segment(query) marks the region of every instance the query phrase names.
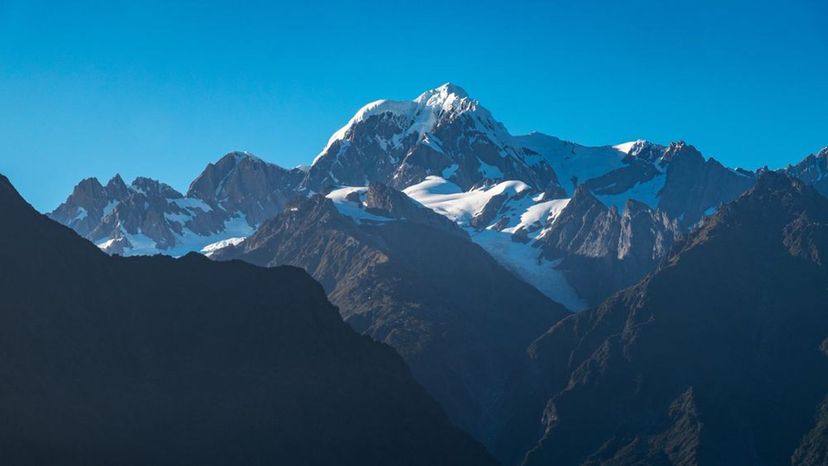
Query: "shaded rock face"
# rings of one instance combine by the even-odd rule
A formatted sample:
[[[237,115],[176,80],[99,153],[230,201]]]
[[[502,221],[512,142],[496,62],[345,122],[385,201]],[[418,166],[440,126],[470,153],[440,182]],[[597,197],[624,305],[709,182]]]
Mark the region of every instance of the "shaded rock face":
[[[400,220],[404,220],[414,223],[429,226],[463,238],[468,238],[465,232],[449,219],[424,207],[403,193],[380,183],[369,184],[365,202],[365,206],[367,211],[383,216]]]
[[[625,161],[625,165],[622,167],[597,177],[586,180],[580,185],[599,195],[617,195],[627,192],[638,184],[646,183],[662,173],[652,161],[632,157],[628,157]]]
[[[217,251],[212,257],[217,260],[240,259],[262,266],[289,264],[303,268],[321,283],[346,320],[356,329],[395,348],[410,365],[415,376],[441,404],[455,422],[485,443],[492,438],[506,415],[502,403],[514,373],[519,370],[527,345],[550,325],[567,314],[565,310],[503,268],[450,222],[446,225],[437,215],[387,187],[373,184],[364,196],[367,210],[388,215],[384,221],[360,221],[342,214],[330,200],[318,195],[292,204],[280,215],[262,225],[258,232],[239,245]]]
[[[791,465],[804,466],[821,466],[828,463],[828,396],[817,409],[813,428],[803,437],[802,441],[792,457]]]
[[[166,257],[119,258],[107,256],[70,230],[38,214],[22,200],[4,177],[0,177],[0,211],[13,225],[0,231],[0,267],[5,273],[0,285],[0,371],[4,375],[0,390],[0,449],[6,464],[155,464],[418,465],[494,465],[482,447],[452,425],[437,405],[413,379],[400,358],[389,348],[358,335],[345,325],[316,282],[300,270],[289,267],[262,269],[238,262],[217,264],[195,254],[177,260]]]
[[[227,155],[214,164],[209,164],[201,174],[191,183],[186,196],[200,199],[215,207],[219,207],[227,212],[242,212],[250,225],[257,225],[280,212],[293,195],[305,174],[299,169],[288,170],[273,164],[265,162],[249,154],[236,152]]]
[[[824,196],[828,196],[828,147],[821,149],[817,154],[812,154],[808,156],[796,165],[788,166],[784,171],[784,173],[799,179],[805,183],[811,185]]]
[[[628,201],[623,214],[605,206],[582,185],[561,213],[536,242],[543,258],[561,261],[557,268],[563,271],[576,291],[590,303],[595,305],[614,292],[635,283],[653,270],[670,251],[673,243],[682,236],[677,222],[664,213],[632,200]]]
[[[686,229],[695,224],[705,216],[707,211],[718,208],[721,204],[732,201],[752,186],[755,181],[755,177],[752,172],[730,170],[713,159],[705,159],[693,146],[679,142],[670,145],[664,156],[669,162],[666,172],[666,181],[659,195],[658,208],[674,218],[678,219],[681,226]]]
[[[543,160],[530,165],[525,158],[531,153],[515,143],[502,124],[496,121],[489,112],[457,86],[447,84],[423,94],[413,101],[378,101],[363,108],[348,124],[332,137],[328,145],[316,159],[304,183],[307,188],[318,192],[330,185],[363,186],[376,181],[401,189],[424,180],[429,175],[442,176],[467,190],[486,181],[509,179],[520,180],[540,189],[558,186],[558,181],[550,165]]]
[[[828,201],[804,185],[780,174],[765,173],[748,193],[726,206],[681,244],[662,267],[637,285],[611,297],[599,307],[561,320],[529,348],[539,379],[526,387],[525,410],[542,419],[541,426],[526,426],[523,431],[540,433],[525,460],[524,465],[571,464],[771,464],[815,464],[826,454],[823,438],[823,401],[828,393],[828,364],[824,352],[828,326],[826,308],[828,274],[824,260],[828,245]]]
[[[121,201],[129,195],[128,189],[120,176],[116,175],[108,182],[106,187],[102,186],[96,178],[89,178],[81,181],[74,189],[66,201],[50,214],[53,219],[72,228],[80,234],[86,236],[99,225],[102,218],[106,213],[107,207],[111,203]]]
[[[481,210],[474,215],[469,222],[469,225],[478,230],[485,228],[493,223],[498,216],[509,198],[507,194],[503,193],[494,196],[486,203],[482,210]],[[493,228],[499,228],[496,224]]]

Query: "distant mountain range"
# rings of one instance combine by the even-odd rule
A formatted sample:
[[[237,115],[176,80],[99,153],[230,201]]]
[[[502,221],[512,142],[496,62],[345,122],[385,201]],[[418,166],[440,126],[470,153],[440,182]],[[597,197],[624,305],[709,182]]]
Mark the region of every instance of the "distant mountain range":
[[[632,283],[651,270],[669,249],[664,247],[723,204],[732,200],[753,185],[757,172],[727,168],[683,142],[664,146],[644,141],[589,148],[539,133],[515,137],[482,106],[457,85],[447,84],[424,93],[412,101],[376,101],[365,106],[334,135],[309,167],[285,169],[246,153],[230,153],[206,168],[183,194],[158,181],[139,177],[128,186],[118,175],[104,185],[93,178],[82,181],[64,203],[48,215],[75,230],[108,252],[126,255],[163,253],[175,256],[234,242],[251,235],[263,222],[281,212],[290,199],[347,187],[364,187],[375,181],[408,193],[414,199],[453,220],[500,263],[556,301],[574,310],[596,304],[612,292]],[[828,189],[828,148],[783,171],[827,193]],[[579,188],[587,191],[609,211],[599,221],[619,224],[593,229],[572,213],[585,207],[572,206],[561,220],[557,217]],[[635,233],[627,220],[620,225],[630,199],[636,201]],[[581,264],[607,278],[596,287],[584,278]],[[618,242],[623,241],[637,246],[630,251]],[[608,235],[597,233],[604,227]],[[548,238],[554,228],[556,238]]]
[[[216,261],[241,260],[262,266],[298,265],[318,281],[351,327],[393,347],[456,424],[472,434],[505,464],[821,464],[828,456],[824,346],[826,336],[824,250],[828,180],[828,148],[780,171],[728,168],[682,141],[661,146],[644,140],[590,148],[538,133],[515,137],[458,86],[446,84],[409,101],[376,101],[362,108],[329,142],[309,167],[284,169],[246,153],[231,153],[205,168],[184,195],[159,182],[139,177],[129,186],[117,176],[104,185],[94,179],[83,180],[50,217],[67,225],[108,253],[130,255],[162,253],[177,256],[199,250]]]
[[[192,183],[186,195],[159,181],[139,177],[128,185],[117,175],[104,185],[94,178],[85,179],[77,185],[65,203],[48,215],[52,218],[72,228],[108,253],[127,255],[163,253],[176,256],[199,250],[210,243],[251,234],[260,222],[280,212],[294,195],[304,173],[299,169],[286,170],[245,153],[230,153],[214,164],[210,164]]]

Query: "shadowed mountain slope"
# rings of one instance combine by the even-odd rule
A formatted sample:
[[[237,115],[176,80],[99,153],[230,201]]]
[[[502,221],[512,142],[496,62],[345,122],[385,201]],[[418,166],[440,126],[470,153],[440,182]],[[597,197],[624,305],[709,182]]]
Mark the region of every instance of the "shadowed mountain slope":
[[[6,179],[0,176],[0,212],[14,223],[0,233],[0,374],[0,447],[4,464],[155,464],[416,465],[495,464],[480,446],[453,425],[416,382],[394,350],[353,332],[341,319],[319,285],[302,271],[291,267],[263,269],[239,262],[215,263],[201,256],[124,258],[107,256],[77,234],[37,213],[23,201]]]
[[[543,412],[540,438],[525,460],[525,465],[626,464],[736,465],[821,464],[826,454],[824,400],[828,391],[828,362],[823,351],[828,335],[828,201],[812,189],[781,174],[765,173],[748,193],[723,208],[678,248],[665,265],[637,285],[614,296],[599,307],[562,320],[529,348],[541,381],[535,390],[547,394],[537,399],[538,412]]]
[[[332,302],[339,307],[344,318],[356,329],[395,348],[410,365],[415,376],[443,406],[453,419],[485,443],[504,417],[502,402],[512,375],[524,361],[525,347],[568,312],[502,267],[481,248],[469,240],[465,232],[445,218],[421,206],[402,193],[376,183],[366,189],[346,189],[296,202],[241,244],[217,251],[212,257],[219,260],[240,259],[262,266],[291,265],[302,267],[323,284]]]

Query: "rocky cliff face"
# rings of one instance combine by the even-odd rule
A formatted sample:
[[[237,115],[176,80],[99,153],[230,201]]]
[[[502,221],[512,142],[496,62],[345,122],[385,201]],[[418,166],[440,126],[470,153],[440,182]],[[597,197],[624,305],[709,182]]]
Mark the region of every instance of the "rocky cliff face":
[[[279,213],[294,195],[296,189],[305,175],[304,171],[297,169],[288,170],[260,159],[248,153],[229,153],[214,164],[209,164],[205,169],[191,184],[186,197],[202,200],[212,207],[221,209],[226,212],[239,212],[244,215],[246,221],[250,226],[255,226]]]
[[[783,171],[788,175],[799,179],[805,183],[811,185],[824,196],[828,196],[828,147],[825,147],[816,154],[812,154],[808,156],[796,165],[789,166]]]
[[[568,464],[790,464],[810,464],[825,456],[824,442],[818,440],[822,427],[820,405],[828,392],[828,361],[823,353],[828,327],[825,255],[828,251],[828,201],[811,189],[782,175],[765,173],[750,192],[723,208],[680,246],[664,266],[635,286],[614,296],[597,308],[562,320],[529,348],[541,381],[528,392],[544,393],[533,406],[542,417],[539,439],[525,459],[525,465]]]
[[[755,175],[751,172],[727,169],[714,159],[705,159],[693,146],[679,142],[670,145],[664,156],[670,160],[666,173],[666,181],[659,195],[658,208],[679,221],[683,227],[688,228],[716,209],[723,203],[730,202],[751,187],[755,181]]]
[[[683,235],[677,222],[663,212],[652,209],[642,203],[632,200],[627,201],[623,213],[605,206],[582,185],[549,228],[538,238],[536,245],[540,250],[541,257],[558,262],[557,269],[562,271],[575,289],[587,302],[596,305],[611,294],[636,282],[655,269],[657,265],[670,251],[674,242]]]
[[[120,176],[116,175],[108,182],[106,187],[102,186],[96,178],[89,178],[81,181],[74,189],[66,201],[50,214],[52,218],[72,228],[80,234],[86,236],[100,224],[102,218],[109,213],[116,203],[126,198],[130,191]]]
[[[7,464],[190,464],[223,465],[243,464],[444,465],[494,465],[482,447],[452,425],[436,404],[414,380],[401,360],[390,348],[360,336],[345,325],[316,282],[300,270],[289,267],[263,269],[238,262],[217,264],[195,253],[176,260],[166,257],[121,258],[108,256],[70,230],[34,212],[0,176],[0,211],[12,224],[0,232],[0,267],[5,273],[0,285],[0,366],[3,382],[0,386],[0,449]]]

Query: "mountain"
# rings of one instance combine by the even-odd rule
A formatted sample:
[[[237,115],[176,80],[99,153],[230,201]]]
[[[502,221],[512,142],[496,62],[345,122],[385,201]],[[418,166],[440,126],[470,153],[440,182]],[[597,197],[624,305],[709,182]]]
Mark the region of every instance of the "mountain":
[[[104,188],[96,178],[84,179],[76,186],[66,201],[50,214],[54,220],[72,228],[79,234],[84,236],[88,235],[99,226],[102,218],[110,213],[117,203],[127,198],[130,192],[129,188],[120,176],[116,174]]]
[[[656,202],[658,193],[665,181],[664,171],[670,160],[664,157],[665,147],[648,141],[640,140],[609,146],[590,147],[567,141],[537,132],[515,137],[516,143],[532,153],[535,159],[549,161],[569,198],[578,186],[584,186],[602,197],[603,202],[620,206],[629,196],[633,196],[650,205]]]
[[[415,377],[438,400],[453,420],[485,443],[499,427],[504,416],[502,402],[513,374],[525,360],[525,347],[550,326],[569,312],[503,268],[451,221],[422,206],[404,194],[377,182],[366,188],[341,188],[328,194],[299,199],[276,217],[264,223],[255,234],[238,244],[214,251],[211,257],[216,260],[239,259],[263,266],[292,265],[303,268],[322,284],[332,302],[338,306],[344,319],[359,331],[395,348],[409,364]]]
[[[200,199],[215,209],[220,209],[227,213],[239,212],[243,215],[248,225],[255,226],[279,213],[293,196],[295,191],[305,176],[305,172],[297,168],[290,170],[265,162],[252,154],[235,152],[227,155],[214,164],[209,164],[205,169],[191,184],[187,193],[188,198]]]
[[[587,147],[539,133],[513,137],[487,110],[458,86],[448,84],[422,94],[412,101],[378,101],[364,107],[333,137],[311,166],[303,186],[320,192],[342,186],[363,187],[372,182],[381,182],[400,189],[420,203],[453,220],[500,263],[556,301],[575,311],[599,303],[607,296],[648,274],[668,251],[675,238],[753,185],[754,173],[726,168],[714,159],[706,159],[692,146],[683,142],[663,146],[640,140],[611,146]],[[611,230],[620,234],[622,220],[629,236],[632,224],[638,231],[632,253],[623,247],[612,257],[621,240],[611,234],[603,239],[616,242],[598,255],[567,250],[566,254],[545,252],[542,239],[551,229],[564,230],[575,228],[576,218],[556,216],[579,189],[590,191],[601,204],[618,211]],[[636,223],[628,222],[635,215]]]
[[[596,305],[616,291],[634,284],[654,269],[670,251],[674,242],[681,238],[682,232],[677,221],[662,211],[655,210],[640,202],[630,199],[621,214],[615,207],[607,208],[585,186],[579,186],[573,197],[546,230],[539,235],[536,241],[543,259],[557,262],[556,270],[562,271],[567,280],[580,296],[591,305]]]
[[[9,223],[0,233],[0,267],[5,273],[0,283],[0,375],[0,446],[4,464],[150,464],[421,465],[495,465],[482,447],[451,424],[438,406],[414,380],[401,359],[389,347],[352,332],[327,300],[321,287],[305,273],[289,266],[264,269],[239,262],[216,263],[194,253],[177,260],[169,257],[111,258],[75,233],[35,212],[17,193],[6,178],[0,176],[0,210]],[[90,182],[90,193],[101,191]]]
[[[287,170],[246,153],[234,152],[226,155],[214,164],[209,164],[193,182],[185,196],[160,181],[139,177],[128,186],[116,175],[105,187],[93,178],[82,181],[65,202],[48,216],[72,228],[107,252],[128,255],[165,253],[171,255],[182,255],[188,252],[197,251],[212,243],[230,238],[249,236],[264,219],[277,214],[293,195],[305,173],[299,169]]]
[[[797,164],[786,167],[783,171],[790,176],[796,177],[807,184],[812,185],[817,191],[828,197],[828,147],[825,147],[816,154],[811,154]]]
[[[545,193],[545,200],[570,197],[578,186],[584,186],[595,193],[604,203],[621,208],[631,198],[668,213],[688,227],[700,220],[708,210],[735,198],[752,184],[752,172],[727,169],[713,159],[706,160],[692,147],[681,142],[667,147],[640,140],[613,146],[587,147],[538,133],[515,137],[481,105],[458,86],[449,83],[422,94],[412,101],[381,100],[366,105],[342,128],[334,134],[311,166],[303,186],[318,192],[336,186],[365,186],[375,180],[403,190],[433,177],[440,177],[465,191],[505,181],[521,181],[536,191]]]
[[[246,153],[231,153],[209,166],[194,180],[185,196],[168,187],[158,196],[127,185],[111,190],[92,179],[80,183],[68,200],[50,215],[112,253],[126,255],[162,253],[174,256],[201,250],[207,253],[251,235],[264,221],[280,213],[291,199],[344,188],[366,188],[375,182],[397,189],[456,223],[502,265],[570,310],[580,310],[595,304],[654,269],[678,233],[683,234],[754,185],[756,172],[725,167],[713,158],[705,158],[694,146],[680,141],[665,146],[642,140],[610,145],[589,147],[543,134],[512,135],[482,104],[457,85],[446,83],[409,101],[381,100],[365,105],[339,130],[306,169],[284,169]],[[552,228],[559,232],[585,227],[577,217],[556,217],[579,189],[588,191],[599,202],[616,213],[607,232],[595,231],[590,242],[602,238],[615,244],[588,251],[592,246],[571,244],[568,251],[550,251],[542,239]],[[787,171],[821,189],[827,155],[824,151]],[[613,259],[626,209],[633,206],[638,232],[633,256],[622,247]],[[590,238],[585,230],[578,238]]]
[[[563,319],[530,346],[535,384],[524,387],[525,405],[536,409],[515,432],[531,433],[537,440],[525,458],[524,465],[625,464],[676,464],[733,465],[825,464],[825,400],[828,393],[828,316],[825,305],[828,300],[828,201],[811,188],[782,174],[764,173],[749,192],[723,207],[677,247],[665,264],[638,284],[611,297],[598,307]]]
[[[669,159],[664,186],[659,192],[658,208],[679,221],[683,227],[688,228],[717,209],[720,204],[732,201],[752,186],[755,181],[754,173],[742,170],[730,170],[714,159],[705,159],[695,147],[680,142],[671,145],[666,151],[664,157]]]
[[[304,184],[309,188],[319,192],[327,186],[363,186],[375,180],[400,189],[422,181],[428,176],[439,175],[467,189],[489,180],[515,179],[524,181],[538,188],[561,193],[556,176],[550,165],[544,160],[526,160],[532,155],[516,144],[503,125],[494,119],[490,113],[458,86],[449,83],[422,94],[413,101],[380,100],[366,105],[342,128],[333,135],[324,149],[314,160]]]

